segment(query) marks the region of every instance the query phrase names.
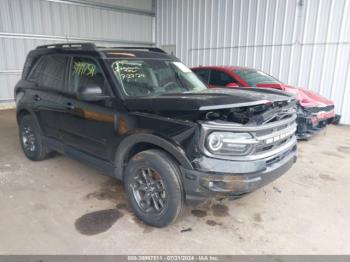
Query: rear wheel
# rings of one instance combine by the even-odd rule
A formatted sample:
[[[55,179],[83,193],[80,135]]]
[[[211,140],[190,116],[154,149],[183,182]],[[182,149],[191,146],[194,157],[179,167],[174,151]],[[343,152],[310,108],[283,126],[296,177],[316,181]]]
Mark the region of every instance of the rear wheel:
[[[147,224],[157,227],[164,227],[176,220],[182,210],[184,203],[184,195],[181,182],[179,169],[177,163],[166,153],[160,150],[148,150],[139,153],[132,157],[127,166],[124,177],[124,184],[130,203],[138,218]]]
[[[48,155],[47,147],[42,138],[39,128],[31,115],[25,115],[20,119],[19,128],[19,136],[22,148],[23,151],[27,158],[34,161],[44,160]]]

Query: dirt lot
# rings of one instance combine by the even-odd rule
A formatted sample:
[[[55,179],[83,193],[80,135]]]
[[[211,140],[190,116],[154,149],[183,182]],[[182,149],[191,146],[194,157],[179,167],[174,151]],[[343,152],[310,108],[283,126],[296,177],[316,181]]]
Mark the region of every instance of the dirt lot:
[[[155,229],[147,226],[138,221],[129,209],[125,195],[120,184],[116,181],[80,163],[60,155],[41,162],[32,162],[26,159],[20,148],[14,110],[0,111],[0,254],[204,254],[326,254],[350,253],[350,127],[342,126],[332,126],[309,141],[299,143],[299,158],[293,169],[273,183],[239,200],[215,200],[198,207],[188,207],[183,217],[174,224],[164,229]]]

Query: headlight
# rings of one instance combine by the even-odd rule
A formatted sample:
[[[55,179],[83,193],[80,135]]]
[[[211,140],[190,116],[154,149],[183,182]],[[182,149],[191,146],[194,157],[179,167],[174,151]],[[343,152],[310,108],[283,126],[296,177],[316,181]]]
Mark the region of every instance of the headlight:
[[[258,141],[252,139],[253,137],[248,133],[244,133],[222,132],[211,132],[207,137],[206,142],[206,146],[209,151],[214,154],[223,155],[245,155],[249,153],[253,147],[252,145]]]

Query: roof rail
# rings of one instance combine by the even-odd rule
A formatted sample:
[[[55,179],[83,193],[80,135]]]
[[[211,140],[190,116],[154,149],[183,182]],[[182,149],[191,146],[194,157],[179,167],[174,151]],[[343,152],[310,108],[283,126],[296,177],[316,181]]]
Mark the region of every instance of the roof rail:
[[[53,48],[74,48],[84,50],[90,50],[97,51],[97,48],[95,44],[93,43],[57,43],[59,44],[54,44],[38,46],[36,49]]]
[[[128,47],[123,46],[119,46],[117,47],[104,47],[107,48],[118,48],[123,49],[140,50],[147,50],[152,52],[165,53],[166,53],[165,51],[159,48],[153,47],[138,47],[126,46]]]

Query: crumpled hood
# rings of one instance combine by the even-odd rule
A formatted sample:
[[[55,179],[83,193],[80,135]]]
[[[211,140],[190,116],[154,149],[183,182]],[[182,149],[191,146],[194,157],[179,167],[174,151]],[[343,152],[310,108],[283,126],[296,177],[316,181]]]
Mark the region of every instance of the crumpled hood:
[[[283,92],[277,90],[253,88],[248,89],[244,88],[236,88],[233,90],[229,88],[212,88],[199,92],[168,94],[159,96],[155,96],[132,98],[126,99],[125,102],[126,107],[131,111],[146,111],[150,112],[169,111],[201,111],[248,106],[271,103],[286,102],[291,101],[293,97]]]
[[[287,92],[296,95],[296,96],[300,103],[303,107],[321,106],[325,106],[334,105],[333,101],[322,96],[310,90],[287,85],[283,85],[282,88]]]

